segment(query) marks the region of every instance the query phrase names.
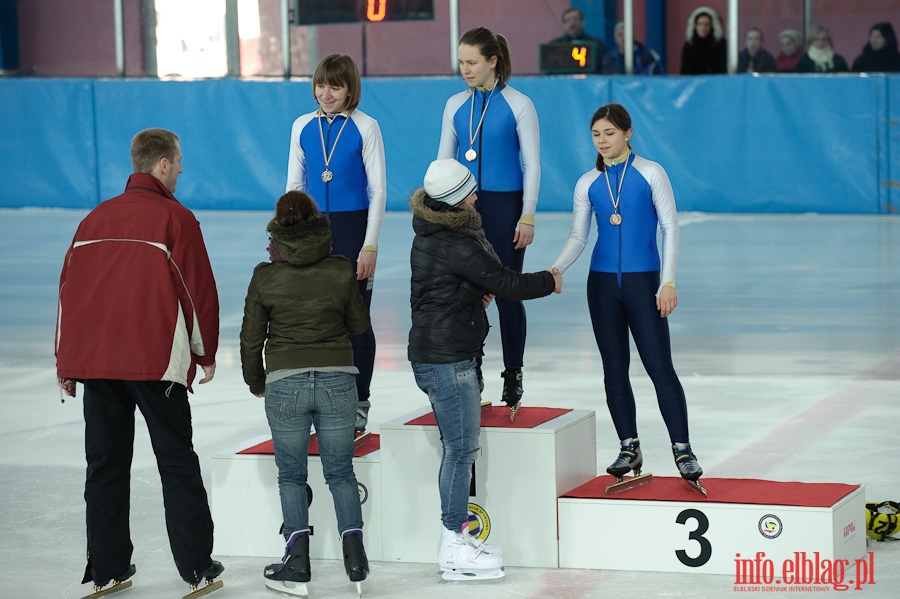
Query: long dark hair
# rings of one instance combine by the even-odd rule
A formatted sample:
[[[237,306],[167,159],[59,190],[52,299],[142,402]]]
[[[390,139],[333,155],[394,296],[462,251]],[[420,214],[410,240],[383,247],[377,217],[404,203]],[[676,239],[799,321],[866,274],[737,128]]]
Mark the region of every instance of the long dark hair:
[[[481,55],[488,59],[497,56],[497,63],[495,71],[499,85],[504,85],[512,75],[508,41],[503,35],[494,33],[488,29],[481,27],[468,30],[460,40],[459,44],[477,47]]]
[[[615,128],[624,132],[632,128],[632,120],[629,113],[621,104],[615,103],[611,103],[602,106],[594,113],[591,119],[590,125],[591,129],[597,121],[603,119],[608,120]],[[601,171],[605,170],[605,165],[603,161],[603,156],[598,153],[596,161],[596,168]],[[627,142],[629,150],[631,149],[631,143]]]
[[[300,191],[289,191],[280,197],[276,205],[274,220],[275,223],[283,227],[290,227],[302,221],[307,220],[319,214],[319,212],[314,200],[307,193]]]

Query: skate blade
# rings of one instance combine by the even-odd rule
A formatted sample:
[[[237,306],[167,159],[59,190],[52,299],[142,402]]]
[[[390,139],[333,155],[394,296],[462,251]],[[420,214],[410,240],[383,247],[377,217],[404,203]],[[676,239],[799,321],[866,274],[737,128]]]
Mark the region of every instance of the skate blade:
[[[521,408],[521,401],[517,402],[517,403],[510,407],[510,416],[509,418],[511,423],[514,423],[516,419]]]
[[[130,580],[122,582],[115,582],[110,586],[106,588],[85,596],[81,599],[92,599],[112,594],[126,589],[131,587],[134,582]]]
[[[490,411],[492,408],[492,402],[489,400],[485,400],[481,402],[481,410],[484,411]]]
[[[195,599],[219,589],[223,587],[224,583],[221,581],[217,581],[213,582],[208,580],[205,586],[195,588],[191,587],[191,592],[184,596],[183,599]]]
[[[505,571],[499,568],[494,570],[464,571],[460,570],[452,571],[442,571],[442,579],[446,581],[462,581],[466,582],[481,581],[499,581],[505,577]]]
[[[358,595],[358,599],[359,597],[361,599],[362,595],[362,586],[361,582],[355,582],[356,586]]]
[[[266,579],[265,582],[267,588],[281,595],[297,597],[295,596],[305,597],[309,596],[308,586],[307,583],[284,581],[274,581]],[[286,586],[289,584],[293,586]]]
[[[355,437],[354,442],[354,448],[357,448],[362,445],[369,441],[371,437],[371,433],[367,431]]]
[[[692,481],[685,479],[683,479],[686,484],[693,490],[705,497],[708,497],[707,492],[705,488],[697,481]]]
[[[652,482],[652,473],[644,473],[625,478],[623,481],[606,486],[606,494],[607,496],[623,492]]]

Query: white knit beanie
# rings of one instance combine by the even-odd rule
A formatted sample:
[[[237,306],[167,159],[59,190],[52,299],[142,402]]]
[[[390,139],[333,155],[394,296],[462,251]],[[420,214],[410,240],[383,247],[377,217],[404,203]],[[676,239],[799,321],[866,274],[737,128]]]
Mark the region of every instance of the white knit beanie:
[[[427,169],[424,180],[424,189],[426,194],[434,200],[440,201],[452,206],[456,206],[465,200],[475,192],[477,185],[476,181],[470,170],[453,158],[434,160]]]

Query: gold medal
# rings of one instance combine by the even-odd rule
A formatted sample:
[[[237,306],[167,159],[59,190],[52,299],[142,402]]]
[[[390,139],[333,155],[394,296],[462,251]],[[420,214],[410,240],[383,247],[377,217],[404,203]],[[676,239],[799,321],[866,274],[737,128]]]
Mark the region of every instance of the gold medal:
[[[612,225],[617,226],[621,224],[622,220],[622,219],[621,215],[617,213],[613,213],[610,217],[609,221]]]
[[[470,162],[474,161],[477,157],[477,153],[474,149],[470,147],[470,149],[465,152],[465,156],[466,160]]]
[[[471,162],[477,159],[477,153],[473,147],[482,125],[493,94],[497,87],[496,79],[482,111],[480,119],[473,134],[472,129],[474,117],[474,111],[475,89],[471,91],[470,113],[469,126],[469,132],[470,148],[466,151],[464,155],[467,161]]]
[[[326,183],[330,182],[333,178],[333,173],[329,170],[326,167],[326,170],[322,172],[321,177],[322,181]]]

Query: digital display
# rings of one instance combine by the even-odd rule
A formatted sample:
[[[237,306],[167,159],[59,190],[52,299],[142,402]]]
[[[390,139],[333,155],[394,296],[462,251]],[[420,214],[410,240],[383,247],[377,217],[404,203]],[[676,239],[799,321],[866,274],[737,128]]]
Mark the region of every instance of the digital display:
[[[596,43],[585,41],[576,43],[557,43],[541,44],[539,51],[539,67],[541,72],[551,74],[597,73],[597,66]]]
[[[433,0],[293,0],[291,8],[291,23],[297,25],[312,25],[342,23],[396,21],[409,20],[430,20],[434,18]]]

